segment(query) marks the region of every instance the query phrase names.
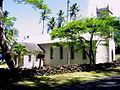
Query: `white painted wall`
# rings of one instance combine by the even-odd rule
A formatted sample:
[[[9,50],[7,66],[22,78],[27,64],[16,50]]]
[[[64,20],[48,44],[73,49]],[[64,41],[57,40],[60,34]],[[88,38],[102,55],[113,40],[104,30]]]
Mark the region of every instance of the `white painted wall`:
[[[109,42],[107,41],[101,41],[98,46],[96,52],[96,64],[101,63],[109,62],[109,48],[108,47],[110,46],[107,46],[103,45]]]
[[[31,61],[29,63],[29,56],[28,55],[24,55],[24,60],[23,67],[26,68],[39,67],[39,60],[36,60],[36,55],[31,55]]]
[[[53,59],[50,59],[50,47],[54,44],[48,43],[44,44],[40,44],[41,46],[45,51],[45,64],[52,65],[58,65],[73,64],[89,64],[89,60],[88,58],[85,60],[82,59],[82,52],[80,49],[79,51],[74,53],[74,58],[72,61],[70,58],[70,53],[68,49],[66,48],[63,49],[63,59],[60,59],[60,49],[59,47],[55,48],[54,47],[53,54]],[[112,60],[112,53],[111,53],[113,49],[113,60],[115,60],[115,43],[113,39],[110,39],[106,41],[101,41],[98,46],[96,52],[96,64],[100,63],[111,62]],[[108,43],[108,46],[103,45],[106,43]]]
[[[109,39],[109,62],[111,62],[115,60],[115,43],[114,39]],[[112,57],[112,53],[113,51],[113,55]]]
[[[87,63],[88,65],[89,61],[88,59],[84,60],[82,60],[82,52],[81,51],[75,52],[74,57],[75,58],[71,60],[70,57],[70,53],[67,48],[64,48],[63,51],[63,59],[60,59],[60,48],[59,47],[55,48],[54,47],[53,55],[53,59],[50,59],[50,47],[53,45],[48,43],[46,44],[40,44],[41,46],[45,51],[45,64],[52,65],[58,65],[73,64],[80,64]]]
[[[107,41],[103,41],[98,45],[96,55],[96,63],[99,64],[97,63],[111,62],[115,60],[115,44],[114,39],[108,39]],[[103,45],[106,43],[108,43],[108,46]],[[113,52],[113,57],[112,55]]]

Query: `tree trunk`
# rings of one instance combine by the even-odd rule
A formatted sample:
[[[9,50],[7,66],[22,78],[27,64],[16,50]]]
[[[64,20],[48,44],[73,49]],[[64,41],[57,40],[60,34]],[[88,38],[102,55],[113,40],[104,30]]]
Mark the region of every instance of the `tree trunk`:
[[[43,24],[42,35],[44,34],[44,21],[43,19]]]
[[[6,42],[3,37],[3,28],[1,26],[2,26],[1,22],[3,22],[1,20],[2,12],[0,12],[0,47],[2,48],[2,58],[5,59],[6,62],[9,68],[11,69],[15,68],[13,61],[11,59],[11,55],[8,47]],[[2,11],[3,0],[1,0],[0,3],[0,11]]]
[[[0,45],[2,49],[2,52],[3,60],[4,58],[9,68],[11,69],[15,68],[13,61],[11,59],[11,55],[8,47],[5,40],[3,38],[3,31],[1,27],[0,28]]]
[[[0,6],[2,9],[3,1],[4,0],[1,0],[0,2]]]
[[[93,64],[91,65],[95,64],[95,58],[93,48],[93,40],[92,42],[93,38],[93,35],[91,35],[90,41],[90,45],[89,54],[90,64]]]

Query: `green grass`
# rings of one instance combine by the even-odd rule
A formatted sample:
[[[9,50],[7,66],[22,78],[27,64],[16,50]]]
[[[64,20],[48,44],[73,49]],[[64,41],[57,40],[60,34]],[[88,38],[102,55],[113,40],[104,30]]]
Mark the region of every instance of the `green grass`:
[[[101,79],[107,78],[115,76],[120,76],[120,67],[119,67],[105,71],[98,71],[84,72],[80,72],[68,73],[55,75],[45,76],[37,76],[30,78],[23,78],[13,83],[14,86],[17,87],[23,87],[32,88],[36,90],[39,90],[39,88],[41,88],[40,90],[46,90],[50,89],[48,90],[53,90],[53,88],[55,88],[59,86],[63,86],[75,84],[83,84],[90,81],[95,81]],[[7,65],[5,64],[1,65],[0,64],[0,68],[7,68]]]
[[[8,68],[7,64],[5,62],[4,64],[0,64],[0,68]]]
[[[120,54],[116,54],[115,56],[116,60],[119,59],[120,59]]]
[[[119,67],[106,71],[99,71],[83,72],[68,73],[56,75],[46,76],[36,76],[30,79],[27,79],[20,81],[17,82],[16,85],[22,85],[30,87],[41,87],[41,88],[45,85],[47,86],[43,88],[47,88],[47,89],[51,87],[55,87],[63,85],[64,87],[64,85],[79,84],[83,84],[90,81],[93,81],[101,79],[108,78],[114,76],[119,76],[120,74],[120,67]]]

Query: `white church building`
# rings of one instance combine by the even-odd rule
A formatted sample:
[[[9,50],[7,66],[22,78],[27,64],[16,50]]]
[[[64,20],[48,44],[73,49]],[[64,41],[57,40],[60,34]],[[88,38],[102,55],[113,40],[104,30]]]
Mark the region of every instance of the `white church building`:
[[[42,35],[41,37],[38,37],[34,39],[30,38],[24,41],[26,42],[30,42],[37,43],[43,50],[44,48],[45,54],[44,63],[50,65],[56,65],[73,64],[89,64],[90,62],[88,58],[84,52],[84,50],[81,50],[77,52],[73,52],[73,49],[76,47],[71,47],[70,49],[66,48],[64,48],[60,46],[56,48],[54,48],[52,47],[55,42],[60,42],[56,40],[51,40],[49,35],[46,36],[48,36],[47,39],[45,35]],[[109,10],[111,14],[111,15],[116,16],[120,16],[120,1],[118,0],[88,0],[88,9],[87,16],[90,17],[97,17],[99,13],[99,11],[104,10]],[[100,63],[111,62],[115,60],[115,44],[114,39],[111,38],[107,40],[104,40],[98,45],[96,55],[96,59],[95,63],[97,64]],[[108,46],[106,46],[102,45],[106,42],[108,43]],[[45,36],[46,39],[44,41],[44,36]],[[43,38],[43,40],[40,40],[40,38]]]

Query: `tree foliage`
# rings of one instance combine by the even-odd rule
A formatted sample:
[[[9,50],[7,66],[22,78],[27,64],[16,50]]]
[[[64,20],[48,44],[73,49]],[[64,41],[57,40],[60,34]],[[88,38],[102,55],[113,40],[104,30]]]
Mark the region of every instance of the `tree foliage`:
[[[49,9],[45,3],[44,4],[44,0],[13,0],[19,4],[25,3],[23,4],[29,4],[36,8],[40,9],[47,10]]]
[[[47,10],[43,10],[40,14],[40,24],[42,20],[43,24],[42,35],[44,32],[44,27],[45,21],[49,19],[49,15],[51,12]]]
[[[62,10],[58,10],[60,11],[56,14],[58,15],[57,20],[57,26],[58,28],[63,27],[65,20],[64,12]]]
[[[18,43],[17,45],[16,43],[13,49],[13,51],[14,51],[20,56],[22,56],[26,54],[27,53],[26,46],[24,46]]]
[[[6,11],[3,13],[2,20],[3,30],[3,34],[8,45],[9,45],[11,51],[12,49],[12,48],[16,42],[17,40],[18,31],[15,27],[14,29],[14,23],[16,20],[16,18],[11,16],[8,16],[9,13]]]
[[[71,6],[69,12],[70,10],[70,20],[76,20],[77,18],[77,14],[80,10],[79,9],[79,5],[78,7],[77,3],[76,3]]]
[[[55,18],[56,17],[52,17],[51,19],[50,17],[48,24],[47,23],[48,29],[47,33],[48,31],[49,33],[49,31],[54,29],[56,25]]]
[[[58,38],[62,40],[68,40],[63,42],[65,42],[64,44],[64,46],[66,42],[67,46],[71,46],[72,45],[77,46],[78,49],[84,48],[90,60],[90,64],[94,64],[95,63],[95,59],[96,49],[98,45],[99,45],[101,41],[105,40],[109,40],[108,39],[113,37],[113,33],[115,33],[119,31],[120,22],[117,18],[109,16],[104,16],[100,18],[87,18],[79,20],[73,21],[69,23],[65,26],[61,28],[57,28],[52,31],[51,34],[52,39],[54,39]],[[87,33],[87,38],[86,36]],[[69,44],[68,42],[69,40]]]

